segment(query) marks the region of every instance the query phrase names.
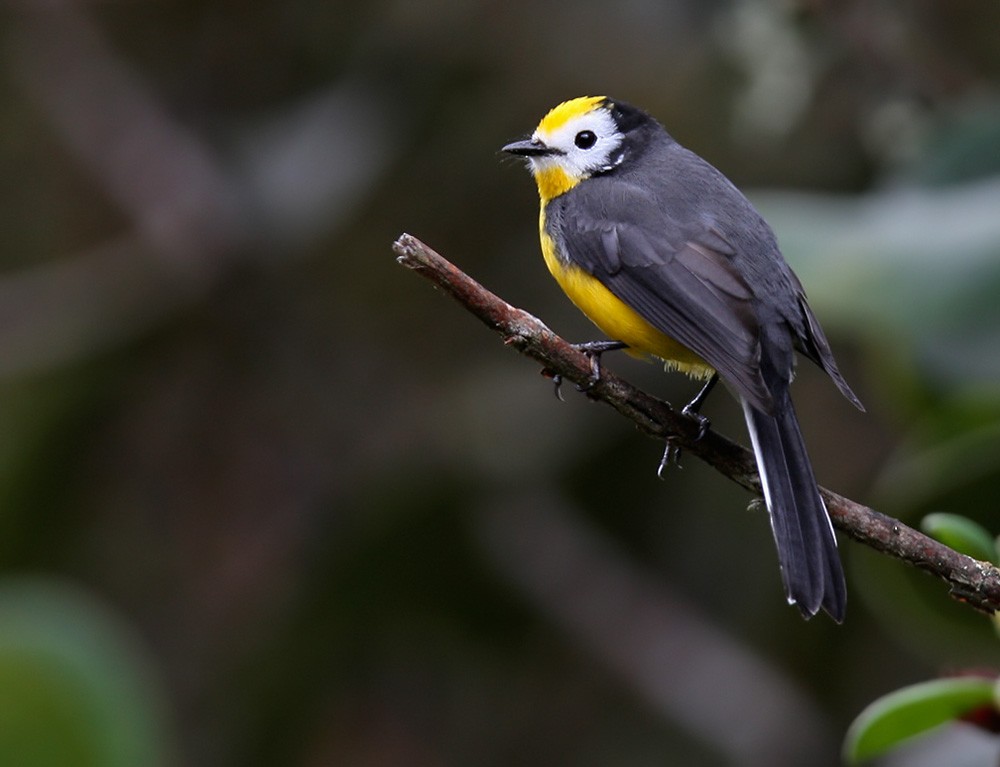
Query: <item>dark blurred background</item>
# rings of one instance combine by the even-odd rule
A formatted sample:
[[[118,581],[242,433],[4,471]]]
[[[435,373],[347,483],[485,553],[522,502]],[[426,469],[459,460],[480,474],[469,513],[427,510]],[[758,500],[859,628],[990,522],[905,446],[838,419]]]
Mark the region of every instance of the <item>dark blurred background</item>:
[[[746,190],[772,223],[868,413],[857,413],[815,369],[803,364],[794,394],[821,483],[915,525],[927,511],[959,512],[1000,530],[1000,6],[993,0],[888,2],[801,0],[570,2],[21,2],[0,13],[0,764],[45,765],[305,765],[836,765],[845,726],[876,695],[956,669],[997,665],[1000,643],[988,619],[950,601],[944,585],[843,539],[851,595],[846,625],[803,620],[784,602],[766,519],[747,494],[690,458],[661,483],[654,475],[662,446],[568,388],[562,405],[536,367],[395,261],[389,245],[403,230],[417,235],[504,297],[575,341],[596,337],[546,274],[537,247],[535,190],[528,175],[497,152],[564,98],[603,93],[641,105]],[[995,764],[999,747],[987,736],[955,729],[921,742],[886,764]],[[694,383],[617,355],[606,364],[667,400],[686,402]],[[716,429],[747,442],[737,407],[721,394],[706,409]]]

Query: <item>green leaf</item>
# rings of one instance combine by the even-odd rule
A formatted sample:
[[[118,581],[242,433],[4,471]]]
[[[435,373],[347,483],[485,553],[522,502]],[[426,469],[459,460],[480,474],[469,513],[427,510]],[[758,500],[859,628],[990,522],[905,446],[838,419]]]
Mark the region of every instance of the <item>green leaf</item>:
[[[24,767],[132,767],[136,765],[159,767],[173,761],[162,692],[152,665],[132,629],[92,596],[65,583],[29,578],[0,581],[0,764]]]
[[[983,561],[997,563],[997,551],[993,535],[986,529],[976,522],[963,516],[945,513],[934,513],[924,517],[921,523],[923,532],[959,552]]]
[[[903,741],[944,723],[951,721],[977,708],[994,704],[994,688],[996,680],[990,677],[957,677],[926,682],[903,688],[878,699],[865,708],[848,729],[843,750],[844,759],[851,763],[857,763],[881,754]]]

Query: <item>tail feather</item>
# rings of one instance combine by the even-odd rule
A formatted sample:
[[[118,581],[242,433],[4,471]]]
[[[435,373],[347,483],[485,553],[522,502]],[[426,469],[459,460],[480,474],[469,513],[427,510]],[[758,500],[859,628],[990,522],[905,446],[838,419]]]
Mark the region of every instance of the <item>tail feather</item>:
[[[759,469],[788,601],[799,608],[805,617],[813,617],[822,607],[839,623],[843,620],[846,607],[846,586],[833,529],[825,506],[819,492],[792,403],[788,398],[773,417],[741,400]]]

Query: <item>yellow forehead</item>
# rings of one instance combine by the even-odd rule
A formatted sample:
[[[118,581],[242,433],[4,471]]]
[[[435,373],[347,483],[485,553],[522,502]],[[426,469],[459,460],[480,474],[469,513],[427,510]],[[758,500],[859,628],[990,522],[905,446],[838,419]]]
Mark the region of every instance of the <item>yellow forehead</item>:
[[[551,109],[540,122],[536,130],[538,134],[551,134],[573,119],[590,112],[594,109],[607,101],[606,97],[602,96],[586,97],[581,97],[566,101]]]

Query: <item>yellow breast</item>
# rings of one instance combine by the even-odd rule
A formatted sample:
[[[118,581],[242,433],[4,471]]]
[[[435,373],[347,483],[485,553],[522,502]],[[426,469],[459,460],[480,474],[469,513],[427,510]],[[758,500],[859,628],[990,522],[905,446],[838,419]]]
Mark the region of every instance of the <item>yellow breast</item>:
[[[701,357],[652,325],[615,295],[598,280],[581,269],[566,263],[558,257],[555,243],[545,231],[543,207],[540,223],[542,252],[548,269],[569,298],[598,328],[610,338],[627,344],[630,352],[639,356],[651,355],[664,361],[668,367],[682,371],[695,378],[707,379],[715,372]]]

